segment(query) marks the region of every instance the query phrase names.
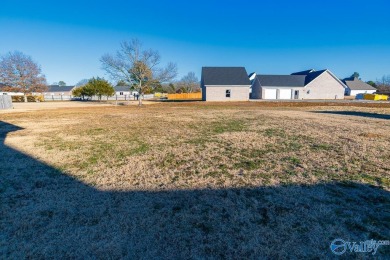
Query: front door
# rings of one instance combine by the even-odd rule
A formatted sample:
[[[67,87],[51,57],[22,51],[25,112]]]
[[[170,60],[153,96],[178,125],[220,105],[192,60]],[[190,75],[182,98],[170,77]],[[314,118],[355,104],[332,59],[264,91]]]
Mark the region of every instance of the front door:
[[[299,90],[295,90],[294,93],[294,99],[299,99]]]

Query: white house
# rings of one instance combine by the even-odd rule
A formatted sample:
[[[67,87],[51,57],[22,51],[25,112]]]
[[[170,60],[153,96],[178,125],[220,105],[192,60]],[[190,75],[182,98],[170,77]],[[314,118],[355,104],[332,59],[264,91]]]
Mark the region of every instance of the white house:
[[[251,84],[246,71],[244,67],[203,67],[202,70],[201,80],[202,98],[203,101],[249,101],[249,96]]]
[[[351,78],[344,79],[343,81],[347,87],[345,90],[345,95],[348,96],[355,96],[359,94],[372,94],[376,92],[376,88],[375,88],[368,84],[355,77],[351,77]]]
[[[251,99],[268,99],[272,100],[279,99],[286,99],[284,100],[295,99],[299,100],[306,99],[343,99],[346,87],[344,83],[336,77],[333,73],[328,70],[315,71],[314,69],[295,73],[289,75],[256,75],[255,77],[251,74],[252,84]]]
[[[254,78],[252,74],[252,85],[251,98],[254,99],[299,99],[299,92],[304,88],[305,84],[305,76],[301,75],[256,75],[256,73]]]
[[[53,85],[49,85],[48,88],[49,89],[45,92],[44,93],[45,96],[71,96],[72,94],[72,90],[76,87],[74,86],[65,86]]]
[[[115,93],[115,95],[118,96],[129,96],[133,93],[130,90],[130,86],[116,86],[114,87]]]

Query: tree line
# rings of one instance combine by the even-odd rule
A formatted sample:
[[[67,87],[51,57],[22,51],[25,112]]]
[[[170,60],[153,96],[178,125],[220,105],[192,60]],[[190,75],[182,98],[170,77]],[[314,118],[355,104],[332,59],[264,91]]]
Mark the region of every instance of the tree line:
[[[107,73],[116,85],[129,87],[129,90],[136,90],[140,95],[158,92],[177,93],[188,93],[200,91],[200,83],[194,72],[190,72],[178,81],[175,80],[178,73],[178,69],[175,63],[170,62],[163,66],[161,63],[161,57],[158,51],[151,49],[144,48],[142,43],[137,39],[121,42],[120,49],[113,53],[104,54],[101,58],[102,69]],[[29,56],[19,51],[16,51],[0,56],[0,85],[3,91],[16,91],[24,93],[25,95],[36,92],[42,93],[46,91],[48,86],[45,75],[42,72],[40,65]],[[114,90],[110,82],[102,78],[97,77],[89,80],[83,79],[77,86],[73,94],[87,100],[92,96],[98,96],[98,97],[114,95]],[[390,74],[377,81],[367,81],[367,83],[378,89],[378,92],[390,94]],[[59,81],[58,86],[66,86],[65,82]],[[351,76],[359,78],[360,74],[356,72]],[[143,100],[139,99],[140,105]]]

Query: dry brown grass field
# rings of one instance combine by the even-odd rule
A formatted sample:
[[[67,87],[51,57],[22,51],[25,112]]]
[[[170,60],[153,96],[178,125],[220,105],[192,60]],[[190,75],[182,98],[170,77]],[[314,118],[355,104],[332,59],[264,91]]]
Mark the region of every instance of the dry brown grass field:
[[[189,103],[157,103],[142,106],[60,106],[54,109],[29,109],[0,114],[0,258],[78,258],[178,259],[295,258],[334,258],[329,248],[331,241],[337,237],[347,241],[390,240],[390,105],[367,104],[348,106],[343,104],[303,103],[210,103]],[[390,246],[381,246],[375,256],[385,258],[390,255]],[[369,258],[370,254],[345,252],[346,257]]]

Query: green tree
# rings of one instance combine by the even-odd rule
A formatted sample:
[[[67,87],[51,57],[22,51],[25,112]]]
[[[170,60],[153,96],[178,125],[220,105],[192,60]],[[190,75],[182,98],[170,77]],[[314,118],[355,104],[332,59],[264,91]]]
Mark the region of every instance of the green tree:
[[[84,101],[85,97],[83,92],[83,90],[82,86],[78,87],[77,87],[72,90],[72,94],[73,96],[82,98]]]
[[[59,81],[58,84],[60,86],[66,86],[66,83],[63,81]]]
[[[366,83],[370,85],[375,88],[377,87],[377,84],[373,81],[367,81]]]
[[[114,80],[121,80],[136,88],[139,94],[141,95],[158,85],[171,80],[175,78],[177,74],[177,64],[169,63],[164,67],[159,67],[161,61],[161,57],[157,51],[150,49],[143,49],[142,44],[138,39],[134,39],[128,42],[126,41],[121,44],[121,48],[115,55],[107,54],[102,56],[101,60],[103,68]],[[139,101],[139,105],[142,105],[142,100],[140,97]]]
[[[111,84],[106,80],[103,78],[96,77],[98,78],[93,78],[89,80],[89,82],[83,87],[85,88],[91,93],[94,95],[98,96],[98,99],[101,100],[102,96],[113,96],[115,93],[115,91]],[[89,96],[91,95],[86,95]]]
[[[88,82],[86,85],[82,87],[82,93],[83,97],[88,97],[88,99],[92,99],[92,97],[96,95],[97,91],[96,93],[96,89],[92,84],[91,86]]]
[[[104,96],[108,96],[106,97],[112,96],[115,94],[115,90],[109,82],[103,78],[102,78],[96,77],[98,78],[93,78],[88,81],[85,85],[75,88],[72,92],[73,95],[77,97],[81,97],[83,100],[91,98],[94,96],[98,96],[98,99],[101,100],[103,95]]]
[[[351,76],[353,78],[358,78],[359,79],[360,78],[360,74],[358,72],[354,72]]]
[[[76,88],[72,91],[73,96],[77,97],[81,97],[82,99],[83,100],[87,100],[91,98],[95,95],[96,95],[96,90],[91,86],[84,85]]]

